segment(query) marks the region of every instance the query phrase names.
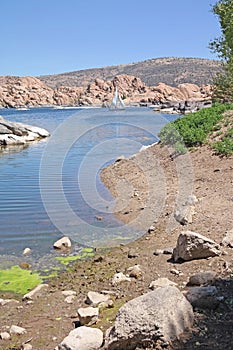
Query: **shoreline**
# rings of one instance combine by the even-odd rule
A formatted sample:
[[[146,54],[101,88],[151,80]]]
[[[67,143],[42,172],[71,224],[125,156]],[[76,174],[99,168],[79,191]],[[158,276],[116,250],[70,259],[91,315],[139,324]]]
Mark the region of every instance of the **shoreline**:
[[[182,292],[188,289],[187,284],[190,276],[199,272],[213,271],[216,275],[216,284],[226,300],[231,294],[231,284],[224,289],[230,273],[226,266],[231,266],[232,248],[224,247],[224,254],[213,258],[189,261],[181,264],[171,261],[171,253],[165,254],[156,252],[175,247],[178,235],[181,231],[188,230],[197,232],[221,244],[226,231],[232,230],[233,224],[233,201],[232,184],[233,156],[224,158],[214,155],[213,150],[207,146],[197,148],[188,154],[193,172],[192,185],[193,193],[199,201],[195,204],[195,211],[192,222],[187,225],[177,225],[171,233],[167,232],[168,224],[174,216],[178,191],[187,196],[179,180],[181,165],[186,169],[187,162],[183,162],[185,155],[173,160],[170,151],[158,144],[148,148],[129,159],[119,160],[102,171],[101,177],[105,184],[116,198],[117,217],[124,223],[137,222],[142,224],[142,236],[133,242],[102,252],[97,250],[95,256],[85,261],[78,261],[71,265],[68,270],[50,281],[47,292],[30,304],[22,302],[16,307],[4,307],[5,312],[1,319],[2,327],[9,326],[9,320],[13,320],[27,329],[27,335],[18,339],[21,343],[32,336],[32,347],[41,350],[48,350],[58,345],[73,327],[73,322],[78,320],[77,308],[81,306],[85,307],[84,299],[89,291],[96,291],[109,290],[115,293],[113,308],[102,310],[97,327],[104,331],[112,325],[118,310],[125,302],[150,291],[149,286],[152,281],[160,277],[165,277],[175,283]],[[217,328],[211,328],[211,323],[217,319],[213,310],[205,311],[206,319],[201,319],[200,331],[198,334],[198,323],[201,317],[199,312],[195,311],[196,327],[192,337],[186,339],[184,344],[179,344],[174,349],[181,349],[185,345],[187,350],[199,348],[195,344],[215,341],[224,330],[224,312],[229,312],[229,317],[233,316],[231,309],[226,309],[223,302],[221,315],[217,324]],[[127,273],[128,267],[139,265],[142,271],[141,275],[119,285],[113,285],[111,281],[116,272]],[[71,304],[66,303],[61,293],[65,290],[73,290],[77,292],[77,296]],[[163,202],[162,211],[158,212],[159,208],[156,204],[157,194]],[[207,330],[204,336],[201,328],[205,326]],[[162,173],[164,182],[157,181]],[[228,342],[227,338],[222,340],[220,347],[224,341]],[[22,306],[19,313],[17,308]],[[151,230],[151,219],[153,226]],[[157,191],[163,189],[167,191]]]

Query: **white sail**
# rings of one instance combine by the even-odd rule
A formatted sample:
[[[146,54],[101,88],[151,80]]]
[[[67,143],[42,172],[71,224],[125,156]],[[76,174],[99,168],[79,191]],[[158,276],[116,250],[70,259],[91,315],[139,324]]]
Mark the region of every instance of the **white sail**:
[[[118,92],[118,88],[116,86],[114,96],[110,106],[111,109],[124,109],[125,107],[125,106]]]

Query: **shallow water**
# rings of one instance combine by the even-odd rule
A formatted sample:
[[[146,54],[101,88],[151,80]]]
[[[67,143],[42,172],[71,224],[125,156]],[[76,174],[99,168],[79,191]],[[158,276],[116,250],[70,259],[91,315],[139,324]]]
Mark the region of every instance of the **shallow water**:
[[[74,240],[77,245],[98,245],[98,239],[107,244],[114,238],[118,243],[132,239],[132,234],[113,217],[112,210],[114,201],[110,194],[100,181],[99,174],[101,169],[122,154],[127,157],[139,151],[142,145],[148,145],[158,140],[156,136],[163,125],[174,118],[173,116],[156,114],[147,108],[128,108],[123,111],[110,111],[106,109],[67,110],[57,110],[50,108],[35,108],[27,111],[7,110],[1,110],[0,114],[8,120],[21,122],[46,128],[52,136],[45,140],[31,144],[25,148],[5,150],[0,155],[0,254],[20,255],[26,246],[30,247],[39,257],[50,252],[53,242],[64,234],[68,234]],[[103,216],[104,220],[97,220],[95,216]],[[117,230],[119,238],[115,236]]]

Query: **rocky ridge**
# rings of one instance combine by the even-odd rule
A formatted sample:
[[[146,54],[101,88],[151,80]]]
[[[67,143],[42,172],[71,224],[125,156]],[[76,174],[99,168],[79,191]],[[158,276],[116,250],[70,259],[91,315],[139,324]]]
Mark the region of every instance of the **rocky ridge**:
[[[111,80],[118,75],[129,75],[139,77],[147,86],[155,86],[161,81],[168,85],[177,86],[178,84],[189,83],[200,85],[205,84],[211,84],[215,75],[221,70],[221,62],[217,60],[201,59],[199,58],[165,57],[161,58],[149,59],[144,61],[99,68],[93,68],[59,74],[41,76],[38,78],[50,87],[55,88],[61,86],[87,86],[96,79]]]
[[[92,105],[107,106],[113,97],[115,86],[118,86],[119,92],[121,96],[126,104],[164,104],[165,102],[196,101],[211,101],[211,85],[199,85],[187,83],[180,84],[175,87],[170,86],[163,83],[159,83],[155,86],[147,86],[141,79],[134,76],[126,75],[120,75],[111,80],[96,79],[85,87],[69,86],[60,86],[54,89],[49,87],[44,83],[35,77],[0,77],[0,106],[9,108],[58,105],[67,106]]]

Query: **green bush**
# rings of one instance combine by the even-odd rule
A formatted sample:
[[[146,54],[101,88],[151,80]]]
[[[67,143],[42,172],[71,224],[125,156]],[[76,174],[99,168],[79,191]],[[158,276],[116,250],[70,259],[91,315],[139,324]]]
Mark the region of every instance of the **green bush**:
[[[228,155],[233,153],[233,140],[227,136],[220,141],[215,142],[213,145],[214,148],[217,154],[222,155]]]
[[[233,109],[233,104],[215,104],[214,106],[209,108],[203,109],[195,113],[184,116],[177,119],[176,120],[165,125],[163,129],[160,131],[159,136],[162,143],[173,147],[178,154],[184,153],[186,147],[193,147],[201,145],[205,143],[209,134],[214,131],[219,129],[219,122],[223,120],[224,117],[223,114],[225,111]],[[226,135],[229,137],[231,135]]]

